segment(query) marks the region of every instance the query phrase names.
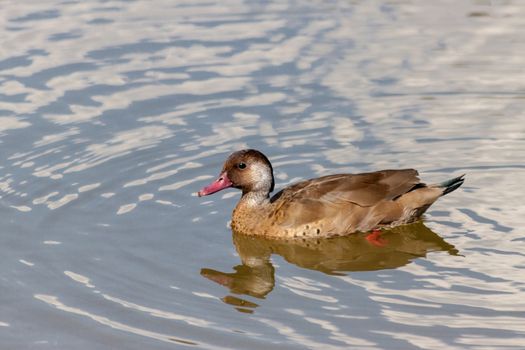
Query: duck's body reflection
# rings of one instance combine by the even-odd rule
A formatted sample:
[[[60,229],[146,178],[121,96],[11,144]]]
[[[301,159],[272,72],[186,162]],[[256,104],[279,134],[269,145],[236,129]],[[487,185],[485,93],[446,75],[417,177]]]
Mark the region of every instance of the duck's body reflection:
[[[329,239],[275,240],[233,233],[233,241],[243,264],[233,267],[235,272],[227,273],[207,268],[201,269],[201,274],[205,277],[229,288],[231,293],[248,295],[258,298],[263,298],[274,289],[275,281],[275,269],[270,260],[271,254],[277,254],[281,256],[287,261],[301,267],[335,275],[355,271],[367,271],[397,268],[405,265],[417,258],[426,256],[427,252],[438,251],[445,251],[454,256],[458,251],[421,222],[398,227],[382,232],[378,238],[375,234],[357,234]],[[222,300],[242,311],[249,311],[258,305],[236,297],[228,296]]]

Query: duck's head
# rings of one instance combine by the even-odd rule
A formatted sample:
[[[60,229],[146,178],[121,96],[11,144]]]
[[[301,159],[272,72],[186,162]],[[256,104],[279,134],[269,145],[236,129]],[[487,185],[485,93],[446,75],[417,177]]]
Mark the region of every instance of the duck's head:
[[[218,178],[209,185],[205,187],[198,192],[199,197],[209,195],[229,187],[237,188],[242,190],[243,194],[254,192],[264,193],[267,196],[274,188],[274,184],[273,169],[267,157],[262,153],[253,149],[247,149],[232,153],[227,159]]]

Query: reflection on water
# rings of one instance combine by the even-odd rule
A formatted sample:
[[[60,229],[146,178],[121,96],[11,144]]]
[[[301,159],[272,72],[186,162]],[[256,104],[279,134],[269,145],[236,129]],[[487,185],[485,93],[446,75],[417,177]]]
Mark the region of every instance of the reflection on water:
[[[367,1],[119,0],[81,1],[44,0],[32,1],[0,0],[0,240],[0,305],[0,349],[170,349],[189,346],[206,349],[443,349],[522,348],[525,343],[525,207],[523,203],[525,144],[525,84],[524,53],[525,3],[520,0]],[[277,189],[302,179],[337,173],[415,167],[431,184],[461,172],[469,175],[463,188],[433,205],[424,222],[438,237],[421,225],[411,226],[403,233],[388,232],[379,237],[356,236],[319,242],[274,242],[234,236],[234,247],[226,224],[239,195],[232,192],[200,202],[192,194],[214,177],[226,154],[245,147],[260,149],[273,160]]]
[[[445,251],[452,255],[457,255],[458,251],[450,244],[419,221],[410,225],[404,225],[382,232],[379,237],[374,237],[375,233],[367,234],[356,234],[344,237],[337,237],[328,239],[276,240],[233,233],[233,242],[243,264],[232,267],[236,272],[227,273],[208,268],[201,269],[201,275],[228,288],[233,294],[244,294],[263,299],[275,287],[275,269],[270,259],[272,254],[280,255],[288,262],[304,268],[315,270],[334,275],[338,275],[353,271],[368,271],[397,268],[403,266],[420,257],[425,257],[428,252],[439,251]],[[222,300],[243,310],[258,305],[232,296],[228,296]]]

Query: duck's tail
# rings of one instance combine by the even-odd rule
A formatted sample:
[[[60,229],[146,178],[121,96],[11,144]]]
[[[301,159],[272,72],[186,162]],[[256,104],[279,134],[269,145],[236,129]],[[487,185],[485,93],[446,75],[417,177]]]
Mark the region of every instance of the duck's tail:
[[[401,196],[397,201],[401,208],[402,208],[401,213],[409,213],[409,215],[404,214],[397,222],[404,223],[412,222],[421,216],[438,198],[455,190],[463,184],[465,175],[462,175],[443,182],[426,186],[421,186]]]
[[[442,196],[454,191],[455,190],[461,186],[464,182],[464,180],[465,174],[462,175],[454,178],[432,186],[430,187],[435,187],[442,188],[443,190]]]

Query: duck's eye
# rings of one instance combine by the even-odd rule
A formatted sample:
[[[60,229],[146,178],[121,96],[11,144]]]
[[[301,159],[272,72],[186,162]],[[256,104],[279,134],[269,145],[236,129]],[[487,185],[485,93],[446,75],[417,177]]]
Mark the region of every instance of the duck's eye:
[[[244,169],[246,168],[246,164],[242,162],[240,163],[236,166],[240,169]]]

